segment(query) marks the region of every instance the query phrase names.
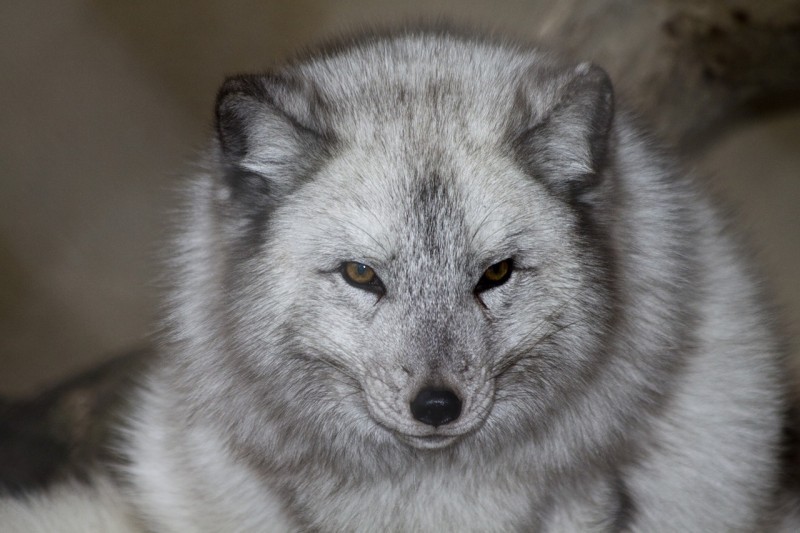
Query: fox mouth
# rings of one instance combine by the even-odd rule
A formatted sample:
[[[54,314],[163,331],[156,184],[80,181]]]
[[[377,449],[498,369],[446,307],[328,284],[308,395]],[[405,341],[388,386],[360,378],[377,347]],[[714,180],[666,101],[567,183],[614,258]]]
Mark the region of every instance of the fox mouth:
[[[461,438],[459,435],[436,435],[422,436],[402,435],[398,435],[400,440],[415,448],[429,450],[441,449],[449,446]]]

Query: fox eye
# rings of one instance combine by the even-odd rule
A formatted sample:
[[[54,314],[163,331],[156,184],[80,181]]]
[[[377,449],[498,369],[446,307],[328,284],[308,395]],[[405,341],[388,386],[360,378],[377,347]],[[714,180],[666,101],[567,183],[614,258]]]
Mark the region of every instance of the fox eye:
[[[484,271],[474,290],[476,294],[503,284],[509,279],[513,269],[513,259],[506,259],[492,265]]]
[[[357,262],[346,262],[342,264],[341,271],[342,275],[346,282],[355,287],[382,295],[385,291],[384,287],[373,268],[365,264]]]

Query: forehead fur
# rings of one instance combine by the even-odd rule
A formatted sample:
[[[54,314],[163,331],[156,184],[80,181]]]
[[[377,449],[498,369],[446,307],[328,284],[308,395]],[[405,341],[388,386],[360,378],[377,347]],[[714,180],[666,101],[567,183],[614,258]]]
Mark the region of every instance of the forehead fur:
[[[320,171],[319,176],[286,202],[276,217],[280,229],[275,239],[293,245],[301,255],[312,249],[319,259],[327,255],[333,268],[340,260],[366,260],[374,266],[412,261],[423,270],[435,264],[439,271],[485,268],[489,264],[523,252],[545,251],[547,240],[562,238],[568,217],[564,207],[544,192],[542,186],[518,169],[511,158],[491,148],[471,151],[463,145],[451,145],[451,160],[413,158],[410,153],[375,152],[364,146],[356,146],[342,152]]]
[[[327,160],[299,194],[286,200],[293,220],[308,219],[304,228],[285,228],[299,239],[313,239],[312,227],[321,226],[319,234],[338,237],[322,246],[346,254],[342,244],[388,262],[394,253],[426,251],[433,256],[448,252],[454,257],[437,257],[435,261],[460,261],[469,255],[502,254],[504,244],[511,253],[520,243],[509,243],[511,227],[543,228],[551,225],[551,215],[560,209],[516,162],[510,137],[523,114],[537,113],[536,94],[526,93],[524,105],[520,101],[526,78],[546,72],[549,82],[570,69],[562,65],[550,70],[541,67],[558,64],[548,54],[503,43],[432,33],[412,33],[397,36],[378,36],[319,52],[284,67],[281,73],[312,87],[305,93],[318,120],[336,143]],[[542,83],[540,101],[553,101],[551,84]],[[508,218],[516,218],[516,226],[508,226]]]
[[[400,36],[377,37],[331,50],[286,68],[315,84],[322,111],[330,114],[329,122],[340,139],[347,141],[371,140],[390,129],[393,134],[436,130],[440,133],[466,134],[479,141],[498,142],[507,132],[508,120],[520,88],[520,82],[533,63],[548,63],[552,61],[546,54],[496,42],[487,42],[450,35],[413,33]]]

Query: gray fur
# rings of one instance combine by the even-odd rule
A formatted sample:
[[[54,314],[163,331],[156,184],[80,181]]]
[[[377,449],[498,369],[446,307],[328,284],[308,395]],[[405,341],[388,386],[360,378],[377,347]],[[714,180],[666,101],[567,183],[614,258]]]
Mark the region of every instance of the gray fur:
[[[317,52],[267,74],[230,79],[220,93],[217,109],[218,138],[204,173],[193,180],[173,268],[175,283],[169,302],[163,358],[151,374],[130,429],[130,495],[139,515],[157,532],[227,531],[754,531],[776,499],[783,390],[779,349],[757,282],[714,209],[681,170],[651,146],[614,102],[610,83],[601,69],[516,45],[435,33],[372,36]],[[454,389],[464,403],[459,419],[437,428],[414,420],[409,401],[424,385]],[[351,260],[372,266],[386,287],[383,296],[351,286],[343,280],[339,265]],[[473,289],[487,266],[512,257],[515,269],[507,283],[475,295]]]

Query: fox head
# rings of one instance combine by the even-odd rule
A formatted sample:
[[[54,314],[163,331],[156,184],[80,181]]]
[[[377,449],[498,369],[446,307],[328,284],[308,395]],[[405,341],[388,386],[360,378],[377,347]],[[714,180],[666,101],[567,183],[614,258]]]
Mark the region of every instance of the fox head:
[[[613,322],[615,259],[609,236],[607,198],[613,188],[613,94],[608,78],[597,66],[563,63],[541,52],[425,34],[345,46],[264,74],[229,78],[219,92],[216,109],[217,155],[195,193],[201,218],[184,236],[184,268],[203,272],[202,282],[177,290],[176,337],[196,340],[175,366],[189,398],[195,388],[208,388],[214,400],[196,403],[195,413],[219,424],[232,439],[267,463],[289,448],[297,462],[307,453],[346,456],[355,464],[367,462],[363,449],[392,450],[405,455],[448,453],[477,444],[492,450],[518,441],[545,441],[566,416],[591,426],[592,416],[582,398],[598,367],[605,364],[604,339]]]

